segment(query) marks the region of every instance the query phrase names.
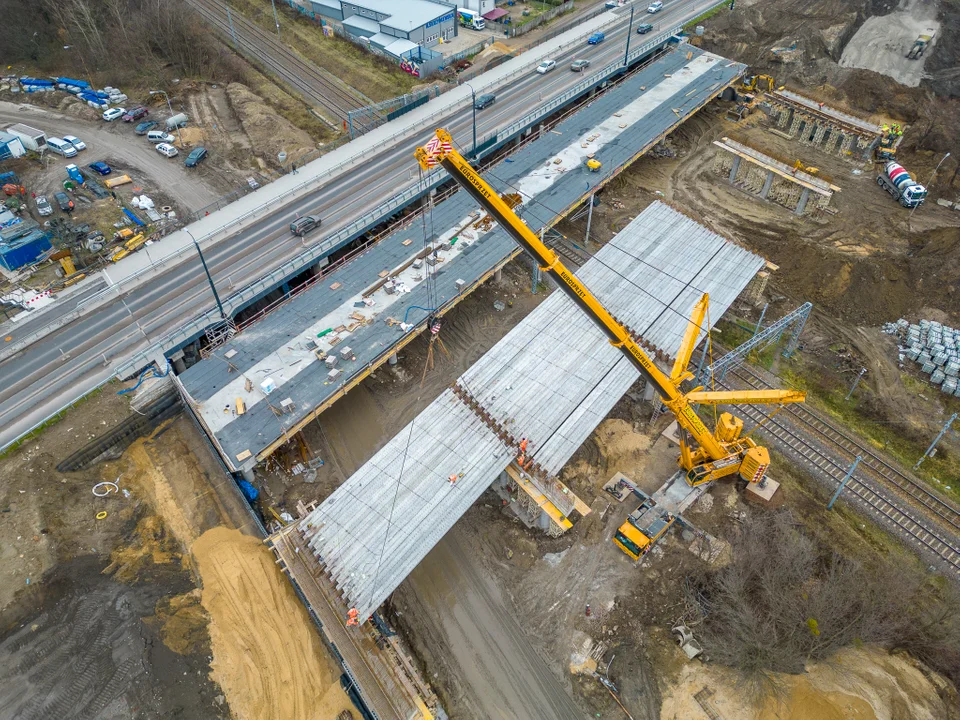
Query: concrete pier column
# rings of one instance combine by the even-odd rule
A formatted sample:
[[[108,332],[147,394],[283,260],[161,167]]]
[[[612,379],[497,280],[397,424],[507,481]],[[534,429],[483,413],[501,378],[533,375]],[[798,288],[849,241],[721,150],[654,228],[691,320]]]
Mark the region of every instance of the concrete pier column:
[[[810,194],[809,188],[804,188],[802,192],[795,212],[798,216],[803,214]]]
[[[494,275],[494,279],[497,283],[498,282],[502,281],[502,268],[497,268],[495,271]]]
[[[250,463],[246,464],[240,468],[240,474],[242,475],[243,479],[252,484],[256,483],[255,482],[254,463]]]
[[[644,387],[643,392],[643,399],[646,401],[653,401],[656,395],[654,386],[651,382],[647,382]]]
[[[782,128],[786,127],[790,120],[791,113],[789,108],[783,107],[781,110],[778,122],[778,127],[782,129]]]
[[[388,365],[393,366],[395,366],[398,362],[398,357],[397,353],[394,353],[388,357],[387,361]]]
[[[733,159],[733,163],[729,176],[729,180],[732,184],[734,182],[740,166],[741,160],[741,156],[737,155]]]
[[[761,199],[766,199],[772,186],[774,175],[773,171],[768,171],[763,187],[760,194]]]

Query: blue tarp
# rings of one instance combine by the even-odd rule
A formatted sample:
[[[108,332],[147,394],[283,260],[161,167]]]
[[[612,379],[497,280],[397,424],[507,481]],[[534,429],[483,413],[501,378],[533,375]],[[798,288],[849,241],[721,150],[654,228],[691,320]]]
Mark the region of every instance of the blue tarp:
[[[0,263],[8,270],[12,271],[36,261],[38,257],[51,248],[51,244],[47,235],[38,229],[24,236],[11,240],[0,242]]]
[[[123,208],[123,211],[136,225],[141,227],[145,226],[145,223],[139,219],[136,215],[126,208]]]
[[[252,484],[245,480],[239,480],[238,485],[242,493],[248,502],[252,503],[256,501],[259,495],[259,491]]]
[[[90,87],[90,83],[82,80],[78,80],[67,77],[58,77],[55,82],[73,86],[82,89],[86,89]]]

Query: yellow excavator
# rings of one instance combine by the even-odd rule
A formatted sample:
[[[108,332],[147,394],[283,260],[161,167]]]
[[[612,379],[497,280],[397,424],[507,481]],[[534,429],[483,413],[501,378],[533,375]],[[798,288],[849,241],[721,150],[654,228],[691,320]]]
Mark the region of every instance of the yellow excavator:
[[[603,332],[659,394],[664,404],[676,418],[680,432],[680,453],[678,464],[684,470],[687,483],[692,487],[737,473],[749,483],[762,483],[769,464],[769,452],[747,436],[742,436],[743,421],[726,412],[721,414],[715,430],[708,429],[695,410],[693,405],[744,404],[780,404],[804,401],[805,393],[791,390],[710,391],[697,387],[687,392],[681,391],[681,384],[695,377],[687,368],[707,312],[708,297],[705,293],[696,305],[669,376],[659,368],[625,327],[615,319],[590,291],[534,233],[518,217],[511,208],[465,159],[454,149],[451,135],[445,129],[437,129],[435,138],[416,150],[416,157],[421,167],[428,170],[440,164],[461,185],[556,282],[558,286]]]
[[[775,86],[775,79],[769,75],[762,74],[760,75],[754,75],[744,78],[741,84],[740,92],[770,92],[774,90]]]

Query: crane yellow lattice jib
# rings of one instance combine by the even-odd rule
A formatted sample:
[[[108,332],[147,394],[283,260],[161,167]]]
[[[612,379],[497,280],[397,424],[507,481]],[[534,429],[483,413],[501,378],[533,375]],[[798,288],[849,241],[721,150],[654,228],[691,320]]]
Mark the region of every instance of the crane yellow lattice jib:
[[[619,323],[593,294],[513,211],[511,207],[453,147],[451,136],[444,129],[438,129],[435,137],[416,151],[417,160],[424,169],[441,164],[450,174],[556,282],[559,288],[600,328],[607,338],[655,388],[665,405],[675,416],[681,429],[681,453],[678,462],[687,473],[687,480],[691,485],[700,484],[738,472],[749,482],[761,482],[769,459],[768,453],[748,437],[741,437],[742,421],[731,416],[722,429],[709,430],[692,406],[691,396],[680,390],[681,383],[690,376],[685,367],[706,313],[708,297],[700,298],[680,349],[685,362],[675,365],[669,376],[655,364],[625,327]],[[802,400],[803,394],[790,391],[748,391],[744,393],[733,392],[724,396],[724,402],[782,403]],[[701,402],[720,401],[715,394],[700,392]],[[698,446],[692,450],[687,444],[686,435],[691,436]],[[749,392],[749,400],[738,399]]]

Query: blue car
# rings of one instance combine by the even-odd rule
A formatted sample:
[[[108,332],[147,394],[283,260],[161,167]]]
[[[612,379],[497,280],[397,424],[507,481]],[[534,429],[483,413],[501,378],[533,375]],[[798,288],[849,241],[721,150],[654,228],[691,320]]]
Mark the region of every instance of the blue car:
[[[593,45],[597,45],[604,41],[605,37],[604,32],[594,32],[588,39],[588,44]]]
[[[89,165],[88,167],[103,176],[110,174],[112,171],[111,167],[104,162],[98,161]]]

